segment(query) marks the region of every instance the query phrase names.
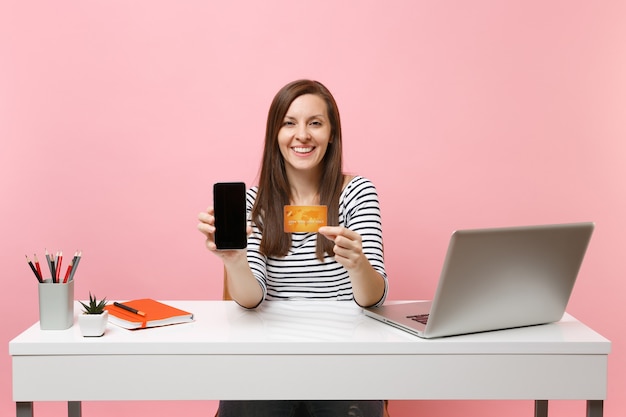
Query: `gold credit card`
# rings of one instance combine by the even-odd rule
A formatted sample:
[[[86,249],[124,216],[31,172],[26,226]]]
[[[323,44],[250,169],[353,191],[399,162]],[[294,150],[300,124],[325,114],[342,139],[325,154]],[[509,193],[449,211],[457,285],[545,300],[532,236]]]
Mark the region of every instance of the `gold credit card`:
[[[320,226],[327,226],[327,206],[323,205],[307,206],[300,206],[286,205],[284,208],[284,230],[286,233],[299,232],[317,232]]]

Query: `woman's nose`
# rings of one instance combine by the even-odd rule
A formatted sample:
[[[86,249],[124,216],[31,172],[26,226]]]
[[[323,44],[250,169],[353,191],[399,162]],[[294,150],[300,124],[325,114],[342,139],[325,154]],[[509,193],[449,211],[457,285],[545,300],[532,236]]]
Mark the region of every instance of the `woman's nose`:
[[[306,141],[310,139],[310,135],[306,125],[301,125],[297,128],[296,135],[296,139],[302,141]]]

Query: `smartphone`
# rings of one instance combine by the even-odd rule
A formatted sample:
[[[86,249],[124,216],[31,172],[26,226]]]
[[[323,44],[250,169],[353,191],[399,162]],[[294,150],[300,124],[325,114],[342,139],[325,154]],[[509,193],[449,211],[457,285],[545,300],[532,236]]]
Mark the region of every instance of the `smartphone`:
[[[242,182],[223,182],[221,183],[215,183],[213,187],[214,214],[215,220],[215,243],[218,250],[227,249],[243,249],[247,247],[246,195],[246,185]]]

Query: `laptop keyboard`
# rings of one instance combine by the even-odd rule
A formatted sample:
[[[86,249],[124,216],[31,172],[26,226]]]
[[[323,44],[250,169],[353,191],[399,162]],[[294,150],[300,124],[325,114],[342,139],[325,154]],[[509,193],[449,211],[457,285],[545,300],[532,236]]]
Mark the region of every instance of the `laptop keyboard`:
[[[406,317],[417,322],[426,325],[428,320],[429,314],[419,314],[417,315],[410,315]]]

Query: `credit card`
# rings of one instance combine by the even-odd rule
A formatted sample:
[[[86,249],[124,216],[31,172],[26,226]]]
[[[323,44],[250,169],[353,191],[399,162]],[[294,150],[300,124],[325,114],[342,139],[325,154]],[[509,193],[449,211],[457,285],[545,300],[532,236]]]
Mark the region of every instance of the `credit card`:
[[[284,229],[285,233],[302,232],[317,232],[320,227],[327,225],[327,206],[323,205],[307,206],[302,206],[286,205],[284,208]]]

